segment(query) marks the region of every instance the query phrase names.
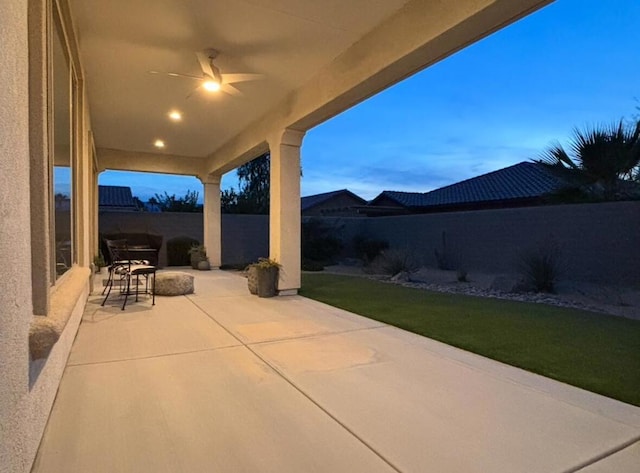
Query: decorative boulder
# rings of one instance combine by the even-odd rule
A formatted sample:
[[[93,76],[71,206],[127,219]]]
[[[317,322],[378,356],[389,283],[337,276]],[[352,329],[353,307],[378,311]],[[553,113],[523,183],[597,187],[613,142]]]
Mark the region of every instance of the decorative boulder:
[[[532,291],[533,289],[522,280],[515,277],[505,276],[496,276],[488,289],[501,292],[508,293],[520,293]]]
[[[162,296],[174,296],[194,293],[194,276],[183,272],[162,272],[156,274],[155,289],[155,294]]]
[[[400,272],[391,277],[391,281],[398,282],[410,282],[411,280],[409,272],[403,271]]]

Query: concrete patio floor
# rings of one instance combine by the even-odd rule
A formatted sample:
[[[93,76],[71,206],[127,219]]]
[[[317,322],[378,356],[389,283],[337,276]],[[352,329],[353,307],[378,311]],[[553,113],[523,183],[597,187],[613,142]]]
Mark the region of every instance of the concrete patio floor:
[[[117,298],[103,309],[97,296],[90,297],[33,470],[37,473],[54,472],[110,473],[217,472],[541,472],[640,472],[640,409],[545,378],[298,296],[263,299],[248,294],[245,279],[231,272],[195,272],[195,295],[157,298],[155,308],[145,299],[120,311]]]

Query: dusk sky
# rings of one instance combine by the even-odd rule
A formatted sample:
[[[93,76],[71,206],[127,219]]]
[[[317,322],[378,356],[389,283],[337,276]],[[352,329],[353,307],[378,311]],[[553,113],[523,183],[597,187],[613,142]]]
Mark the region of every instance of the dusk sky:
[[[614,122],[640,114],[640,30],[640,0],[559,0],[549,6],[463,50],[307,132],[302,145],[302,196],[346,188],[369,200],[384,190],[424,192],[523,161],[534,159],[556,139],[565,144],[573,129]],[[202,184],[195,178],[138,173],[107,171],[99,176],[100,185],[130,185],[134,195],[146,200],[157,192],[183,196],[187,190],[197,190],[202,200]],[[234,170],[223,177],[222,188],[237,187]]]

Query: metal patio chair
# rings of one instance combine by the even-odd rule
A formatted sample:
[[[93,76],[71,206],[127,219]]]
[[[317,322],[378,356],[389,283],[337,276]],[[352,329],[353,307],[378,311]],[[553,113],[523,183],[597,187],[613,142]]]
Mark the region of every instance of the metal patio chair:
[[[109,277],[102,294],[106,293],[105,297],[100,306],[104,306],[110,294],[114,284],[118,283],[120,294],[124,296],[122,311],[125,308],[129,295],[131,295],[131,287],[132,279],[135,278],[135,301],[138,301],[140,281],[140,275],[144,278],[145,287],[144,294],[152,293],[152,305],[155,305],[155,279],[157,267],[149,264],[148,260],[139,260],[131,259],[127,247],[126,240],[105,240],[111,262],[109,268]],[[151,280],[151,289],[149,286]]]

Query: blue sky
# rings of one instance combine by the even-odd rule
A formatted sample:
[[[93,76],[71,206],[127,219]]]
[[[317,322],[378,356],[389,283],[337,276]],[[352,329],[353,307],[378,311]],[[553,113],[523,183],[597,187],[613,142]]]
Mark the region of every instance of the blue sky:
[[[610,123],[640,112],[640,62],[638,58],[640,2],[636,0],[560,0],[377,95],[307,132],[302,146],[302,196],[346,188],[369,200],[384,190],[395,190],[423,192],[536,157],[555,139],[565,143],[574,128]],[[100,184],[131,186],[134,194],[145,200],[156,192],[183,195],[190,189],[202,192],[201,183],[194,178],[108,171],[101,174]],[[234,171],[223,177],[222,188],[238,186]]]

